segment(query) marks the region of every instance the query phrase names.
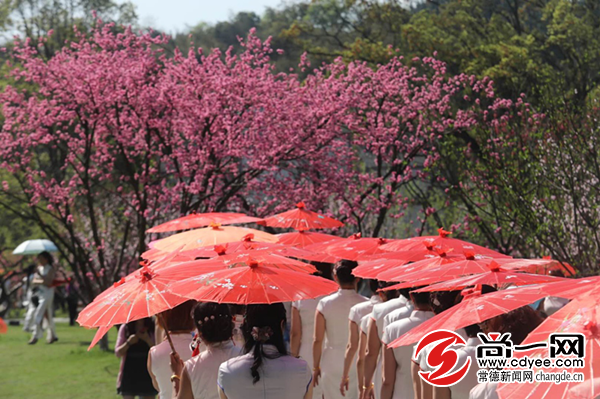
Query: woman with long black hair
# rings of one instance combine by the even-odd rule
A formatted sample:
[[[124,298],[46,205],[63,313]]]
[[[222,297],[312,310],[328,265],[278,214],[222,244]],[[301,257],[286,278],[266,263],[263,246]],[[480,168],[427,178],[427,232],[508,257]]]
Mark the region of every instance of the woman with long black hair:
[[[242,328],[245,338],[245,355],[229,360],[220,366],[218,378],[219,392],[221,399],[240,399],[253,398],[276,399],[308,399],[312,397],[311,371],[306,361],[294,357],[288,354],[283,335],[286,322],[286,313],[283,304],[274,304],[270,305],[248,305],[244,322]]]
[[[178,355],[171,354],[171,369],[173,373],[171,378],[177,399],[218,399],[219,395],[216,383],[220,365],[224,362],[240,355],[241,348],[235,346],[232,338],[234,326],[233,318],[228,305],[215,303],[199,303],[194,307],[192,314],[199,338],[207,349],[183,363]]]

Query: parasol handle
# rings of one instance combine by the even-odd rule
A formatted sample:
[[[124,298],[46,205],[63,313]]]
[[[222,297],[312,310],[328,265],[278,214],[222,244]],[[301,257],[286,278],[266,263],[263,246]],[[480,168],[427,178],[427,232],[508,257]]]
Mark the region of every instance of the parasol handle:
[[[158,313],[157,316],[159,323],[163,328],[170,346],[173,353],[176,354],[177,352],[174,346],[169,332],[163,317],[162,314]]]

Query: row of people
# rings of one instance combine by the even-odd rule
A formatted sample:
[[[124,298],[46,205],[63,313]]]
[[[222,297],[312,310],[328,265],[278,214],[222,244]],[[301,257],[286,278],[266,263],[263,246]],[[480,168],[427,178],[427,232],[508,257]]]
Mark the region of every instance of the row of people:
[[[116,348],[117,355],[123,358],[117,390],[125,397],[151,397],[158,392],[161,399],[170,398],[235,398],[392,399],[494,399],[495,389],[492,385],[476,385],[476,367],[471,367],[469,374],[463,381],[450,388],[433,387],[420,378],[418,371],[431,371],[426,361],[426,351],[422,351],[419,358],[413,360],[413,345],[390,349],[390,343],[425,321],[457,304],[462,298],[459,291],[410,294],[406,291],[379,291],[387,285],[371,281],[371,290],[376,293],[368,298],[357,293],[358,279],[351,274],[357,263],[343,260],[333,267],[332,278],[341,286],[338,291],[325,297],[294,302],[292,306],[291,339],[289,350],[284,339],[287,315],[283,304],[247,306],[243,316],[232,314],[229,306],[221,304],[188,302],[162,314],[178,354],[173,356],[168,342],[164,341],[153,347],[152,326],[145,320],[121,327]],[[511,332],[513,341],[518,345],[543,319],[532,307],[525,307],[457,332],[465,338],[467,346],[456,349],[460,356],[473,356],[478,343],[477,332]],[[138,372],[147,357],[147,379]],[[193,328],[198,346],[191,345]],[[143,357],[144,350],[150,356]]]
[[[372,291],[379,292],[367,299],[356,292],[359,280],[351,274],[357,263],[343,260],[334,266],[333,277],[340,286],[340,290],[334,294],[321,298],[293,303],[291,350],[293,355],[302,357],[313,364],[313,399],[449,399],[492,399],[497,398],[493,384],[477,385],[477,366],[471,367],[468,374],[461,382],[450,388],[433,387],[420,377],[419,371],[433,371],[426,362],[427,351],[422,351],[417,359],[413,358],[415,346],[411,345],[395,348],[387,346],[398,338],[427,320],[455,305],[463,299],[460,291],[410,293],[406,290],[394,291],[379,290],[389,284],[371,282]],[[477,365],[474,357],[476,346],[480,343],[476,334],[480,332],[511,332],[513,343],[518,344],[542,322],[544,313],[534,310],[535,304],[496,317],[480,325],[472,325],[456,332],[466,340],[466,346],[455,348],[460,357],[472,357],[471,364]],[[494,288],[484,287],[484,294]],[[546,302],[553,302],[551,297]]]
[[[165,340],[155,346],[155,335],[151,318],[138,320],[120,327],[115,349],[116,355],[122,359],[117,384],[117,392],[127,399],[136,397],[153,398],[158,394],[160,398],[197,399],[243,399],[247,398],[294,399],[312,398],[312,374],[307,361],[289,355],[284,338],[286,311],[282,304],[247,306],[241,328],[243,339],[242,347],[234,342],[235,319],[227,305],[212,303],[195,303],[190,301],[160,315],[169,331],[176,353],[172,353],[169,342]],[[193,349],[192,343],[197,340],[201,344]]]

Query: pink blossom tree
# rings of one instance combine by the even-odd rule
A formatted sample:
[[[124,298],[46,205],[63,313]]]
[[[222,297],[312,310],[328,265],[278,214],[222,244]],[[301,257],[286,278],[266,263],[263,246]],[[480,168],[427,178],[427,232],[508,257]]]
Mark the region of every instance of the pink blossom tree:
[[[414,216],[404,214],[415,202],[423,209],[417,234],[423,231],[430,216],[438,227],[444,222],[423,190],[439,177],[431,172],[439,161],[438,145],[459,132],[473,128],[483,107],[477,100],[493,97],[491,83],[463,75],[450,77],[443,64],[431,58],[412,61],[413,66],[406,66],[400,56],[392,59],[389,64],[373,67],[361,62],[345,64],[340,60],[317,69],[303,82],[293,73],[274,73],[269,58],[273,51],[269,40],[262,42],[251,31],[240,53],[190,49],[189,53],[166,57],[159,48],[167,39],[125,29],[117,33],[113,25],[100,23],[87,35],[75,33],[76,39],[48,60],[41,59],[31,42],[16,42],[11,57],[16,66],[11,74],[15,82],[0,95],[5,119],[0,134],[0,157],[3,176],[0,205],[38,226],[59,245],[64,259],[69,263],[87,301],[136,264],[138,254],[145,250],[147,228],[155,223],[193,211],[241,210],[261,216],[291,207],[301,199],[310,207],[340,214],[352,229],[367,235],[396,233],[394,218]],[[299,68],[310,68],[304,58]]]
[[[70,265],[88,301],[136,263],[137,255],[145,249],[146,230],[155,220],[173,217],[191,211],[242,209],[255,213],[266,213],[276,201],[280,207],[290,207],[297,199],[299,186],[314,205],[329,197],[326,186],[335,170],[321,174],[318,169],[336,160],[335,146],[342,128],[334,114],[344,109],[342,104],[323,109],[314,91],[306,90],[294,75],[274,75],[269,60],[271,48],[251,34],[245,44],[245,51],[238,55],[214,51],[207,55],[191,50],[188,54],[166,59],[156,47],[167,39],[135,34],[130,30],[115,34],[110,24],[100,25],[88,36],[82,35],[47,61],[39,58],[31,42],[15,43],[13,57],[17,65],[12,74],[16,82],[1,95],[5,120],[0,134],[2,167],[6,171],[0,204],[36,224],[60,246],[63,257]],[[321,181],[313,178],[318,175],[325,178]]]

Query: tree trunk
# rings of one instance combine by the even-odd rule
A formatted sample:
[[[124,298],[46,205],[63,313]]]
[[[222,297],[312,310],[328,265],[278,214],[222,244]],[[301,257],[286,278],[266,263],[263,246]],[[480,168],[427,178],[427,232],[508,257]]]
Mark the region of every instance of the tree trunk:
[[[110,349],[109,350],[108,334],[106,334],[100,339],[99,343],[99,347],[101,351],[108,352]]]

